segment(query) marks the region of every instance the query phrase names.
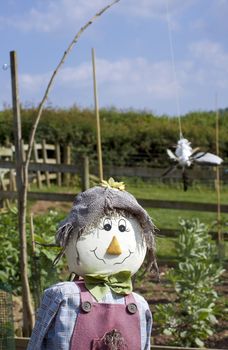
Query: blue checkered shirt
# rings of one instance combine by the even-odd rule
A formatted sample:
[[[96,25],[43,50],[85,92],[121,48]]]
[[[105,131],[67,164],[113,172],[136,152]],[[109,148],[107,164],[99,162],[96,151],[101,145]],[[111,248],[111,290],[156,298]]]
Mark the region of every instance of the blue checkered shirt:
[[[64,283],[59,283],[45,290],[40,307],[39,308],[35,325],[28,345],[27,350],[70,350],[70,343],[78,313],[79,313],[80,299],[80,291],[77,285],[73,282],[62,282]],[[148,305],[143,297],[133,292],[139,311],[141,336],[141,350],[150,350],[150,338],[152,326],[152,316]],[[124,304],[124,297],[115,294],[110,291],[100,302],[103,303]]]

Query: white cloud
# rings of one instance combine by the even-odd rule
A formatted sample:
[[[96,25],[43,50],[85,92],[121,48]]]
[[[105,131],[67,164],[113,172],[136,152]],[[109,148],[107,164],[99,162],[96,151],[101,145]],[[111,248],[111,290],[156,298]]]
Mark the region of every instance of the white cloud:
[[[210,71],[215,71],[220,77],[220,74],[225,75],[227,76],[228,72],[228,68],[227,64],[228,60],[228,52],[226,52],[220,43],[207,40],[202,40],[204,41],[199,41],[191,44],[189,47],[190,51],[192,55],[195,59],[202,67],[206,72],[207,73],[211,73],[207,71],[209,67]]]
[[[28,73],[23,73],[25,74],[21,74],[19,80],[21,88],[21,90],[23,90],[30,95],[33,95],[40,91],[43,87],[43,89],[46,87],[51,75],[47,73],[41,74],[34,74],[32,75]]]
[[[100,94],[109,94],[113,97],[122,99],[124,95],[129,99],[135,100],[136,95],[140,101],[141,96],[154,99],[171,99],[175,98],[177,89],[182,93],[183,89],[180,84],[179,86],[173,81],[170,62],[150,62],[143,58],[138,58],[134,59],[123,59],[112,62],[104,59],[97,59],[97,64],[96,66],[98,87]],[[66,89],[92,91],[92,72],[91,63],[84,63],[76,67],[67,67],[62,69],[58,75],[55,88],[61,89],[63,96]],[[27,99],[30,99],[44,91],[52,73],[47,73],[39,75],[31,75],[27,73],[20,76],[21,89],[28,95]]]
[[[203,85],[206,84],[209,86],[211,85],[214,89],[219,88],[227,89],[228,83],[228,68],[227,64],[228,60],[228,52],[226,52],[220,43],[207,40],[192,43],[189,47],[190,52],[192,56],[195,61],[195,66],[198,67],[197,72],[196,78],[199,83]]]
[[[177,15],[193,4],[197,0],[158,0],[160,1],[154,0],[141,0],[140,2],[137,0],[125,0],[122,5],[122,8],[125,9],[125,14],[128,14],[136,16],[140,16],[150,18],[155,18],[166,19],[167,7],[170,15]]]
[[[6,25],[17,28],[21,30],[26,31],[35,30],[39,32],[50,32],[65,28],[71,25],[82,25],[83,22],[93,16],[99,10],[106,6],[110,1],[106,0],[92,0],[94,1],[86,0],[54,0],[46,0],[44,4],[38,3],[25,13],[19,15],[13,15],[10,17],[4,17],[0,16],[0,26]]]
[[[224,71],[228,71],[227,60],[228,62],[228,53],[225,52],[221,44],[220,43],[207,40],[205,40],[201,41],[195,42],[190,45],[190,51],[195,58],[203,60],[204,62],[210,64],[212,67],[216,67],[217,69],[221,69]]]
[[[32,7],[25,13],[6,17],[0,16],[0,26],[7,25],[25,31],[35,30],[39,32],[50,32],[65,28],[77,24],[81,25],[85,21],[95,14],[99,10],[111,2],[111,0],[54,0],[47,0],[43,3],[36,2],[36,5]],[[183,11],[197,0],[149,0],[136,0],[122,0],[109,11],[114,11],[127,17],[130,16],[136,17],[166,19],[166,3],[168,1],[169,5],[170,22],[171,22],[173,28],[178,28],[177,15]]]
[[[189,27],[194,30],[199,32],[200,31],[205,29],[207,24],[207,22],[201,17],[196,19],[195,19],[192,21],[190,21]]]
[[[153,62],[141,57],[129,59],[125,58],[114,61],[110,61],[106,59],[98,58],[96,63],[98,91],[102,105],[115,105],[118,107],[123,108],[131,106],[137,108],[159,104],[163,104],[175,105],[175,101],[178,97],[181,103],[190,99],[200,100],[200,95],[204,94],[209,89],[212,93],[217,90],[227,88],[228,82],[227,65],[228,55],[219,44],[207,41],[196,42],[191,44],[189,49],[190,53],[188,60],[176,62],[177,82],[173,78],[172,69],[170,61],[161,61]],[[75,67],[63,67],[58,76],[54,86],[54,91],[50,94],[50,98],[55,100],[55,96],[60,96],[62,105],[69,105],[70,96],[77,96],[78,103],[89,106],[93,103],[93,96],[92,68],[90,62],[85,62]],[[26,100],[31,100],[37,102],[38,96],[42,97],[52,72],[48,72],[40,75],[22,74],[20,77],[21,89]]]

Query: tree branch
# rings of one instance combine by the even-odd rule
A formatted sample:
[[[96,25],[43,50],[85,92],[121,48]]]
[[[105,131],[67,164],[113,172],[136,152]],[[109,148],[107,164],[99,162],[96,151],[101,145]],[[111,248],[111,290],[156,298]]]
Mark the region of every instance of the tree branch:
[[[97,13],[82,27],[81,28],[75,36],[70,44],[64,53],[59,63],[53,73],[49,82],[42,100],[39,106],[37,116],[32,128],[29,141],[28,150],[26,158],[25,167],[26,171],[28,170],[28,166],[31,156],[36,130],[38,126],[41,115],[50,90],[52,86],[56,76],[60,68],[64,63],[67,57],[83,32],[99,17],[106,11],[115,4],[119,2],[121,0],[116,0],[111,3],[102,9]]]

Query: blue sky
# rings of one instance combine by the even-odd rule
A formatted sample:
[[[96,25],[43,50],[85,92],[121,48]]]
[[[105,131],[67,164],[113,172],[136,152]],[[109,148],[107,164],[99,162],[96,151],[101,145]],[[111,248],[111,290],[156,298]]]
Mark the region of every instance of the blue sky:
[[[227,40],[228,26],[227,16],[228,12],[228,0],[120,0],[120,2],[106,12],[83,33],[61,70],[49,96],[48,104],[57,107],[66,107],[76,105],[83,107],[93,107],[93,90],[91,56],[91,47],[96,49],[97,76],[99,103],[101,107],[114,107],[124,109],[148,110],[160,115],[164,114],[173,115],[178,114],[177,100],[179,100],[181,114],[198,110],[215,110],[215,93],[218,97],[218,107],[223,108],[228,106],[227,96],[228,80],[228,44]],[[14,49],[17,53],[19,66],[20,100],[25,105],[37,105],[41,99],[51,75],[66,48],[76,33],[84,23],[100,9],[112,1],[104,0],[9,0],[1,2],[0,20],[1,52],[0,67],[9,62],[9,52]],[[11,103],[10,69],[4,71],[1,67],[0,72],[1,91],[0,98],[0,110]],[[168,27],[170,27],[175,61],[176,80],[173,72]],[[167,3],[169,10],[167,19]]]

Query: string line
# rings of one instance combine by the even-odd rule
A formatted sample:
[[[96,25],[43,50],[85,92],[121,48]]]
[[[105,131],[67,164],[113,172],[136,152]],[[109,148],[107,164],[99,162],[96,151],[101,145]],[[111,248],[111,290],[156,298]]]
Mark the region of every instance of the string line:
[[[171,27],[170,22],[171,24],[169,10],[169,5],[168,0],[166,0],[166,12],[168,28],[168,32],[170,51],[171,59],[173,78],[176,87],[175,91],[176,99],[176,105],[178,120],[179,126],[179,130],[180,138],[182,138],[183,137],[181,124],[180,109],[180,102],[179,93],[177,76],[176,69],[174,52],[173,41]]]

